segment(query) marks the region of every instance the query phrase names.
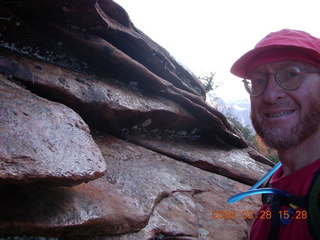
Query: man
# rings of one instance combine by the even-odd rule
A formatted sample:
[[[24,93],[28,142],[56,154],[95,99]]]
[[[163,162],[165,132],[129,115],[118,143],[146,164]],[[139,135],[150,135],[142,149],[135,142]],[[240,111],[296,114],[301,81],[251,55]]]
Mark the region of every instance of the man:
[[[280,31],[271,33],[259,42],[254,49],[248,52],[235,62],[231,69],[233,74],[244,79],[245,88],[250,93],[251,109],[251,120],[257,133],[267,145],[277,150],[282,166],[272,177],[269,184],[271,188],[281,189],[293,197],[288,198],[270,195],[265,203],[259,211],[251,229],[250,238],[262,240],[267,239],[317,239],[310,223],[310,215],[307,201],[310,197],[310,188],[317,172],[320,168],[320,40],[303,31],[285,29]]]

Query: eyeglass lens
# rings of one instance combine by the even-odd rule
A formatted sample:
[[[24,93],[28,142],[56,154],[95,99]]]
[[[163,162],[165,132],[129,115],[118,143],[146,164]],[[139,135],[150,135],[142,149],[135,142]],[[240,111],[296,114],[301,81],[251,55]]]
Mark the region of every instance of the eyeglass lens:
[[[275,73],[275,79],[279,86],[287,90],[293,90],[299,87],[300,84],[302,80],[302,69],[296,66],[292,65],[289,65],[283,68],[282,68]],[[267,85],[268,79],[269,74],[262,73],[256,72],[258,73],[253,73],[247,76],[249,77],[243,81],[246,89],[251,96],[258,96],[262,94]]]

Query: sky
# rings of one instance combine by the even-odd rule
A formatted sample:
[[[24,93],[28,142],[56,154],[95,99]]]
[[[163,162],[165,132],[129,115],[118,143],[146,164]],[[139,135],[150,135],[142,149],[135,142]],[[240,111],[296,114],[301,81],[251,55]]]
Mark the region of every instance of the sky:
[[[217,88],[217,93],[221,95],[225,101],[240,99],[248,96],[243,87],[241,80],[230,73],[230,68],[235,61],[246,52],[252,49],[254,45],[269,33],[286,28],[302,30],[308,32],[316,37],[320,37],[320,17],[319,10],[320,4],[319,0],[307,0],[301,1],[291,0],[187,0],[114,0],[127,11],[131,20],[135,26],[164,48],[181,64],[197,76],[207,75],[211,72],[215,73],[215,81],[221,82],[221,87]]]

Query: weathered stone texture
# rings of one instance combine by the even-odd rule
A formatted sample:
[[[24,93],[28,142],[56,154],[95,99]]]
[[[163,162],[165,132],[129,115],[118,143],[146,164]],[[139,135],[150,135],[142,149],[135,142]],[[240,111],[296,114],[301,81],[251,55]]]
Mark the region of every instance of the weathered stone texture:
[[[105,165],[99,149],[94,142],[90,134],[90,130],[80,116],[70,109],[60,104],[51,102],[34,95],[11,82],[5,80],[5,76],[1,74],[0,79],[0,184],[17,183],[24,184],[37,181],[45,182],[50,184],[63,185],[71,185],[91,180],[102,176],[106,170]]]
[[[26,0],[22,1],[0,1],[0,215],[0,240],[11,240],[10,236],[17,240],[31,240],[33,236],[57,240],[151,240],[170,239],[175,240],[248,239],[248,231],[253,215],[260,203],[259,197],[245,199],[232,205],[226,204],[226,200],[231,196],[247,189],[260,178],[273,164],[247,144],[242,135],[220,111],[206,104],[204,88],[197,78],[182,66],[164,49],[134,26],[124,9],[111,0]],[[236,211],[237,218],[224,217],[214,218],[214,212],[230,213]]]
[[[151,239],[159,233],[170,236],[190,236],[195,238],[204,234],[199,220],[208,223],[207,232],[211,228],[215,231],[216,220],[212,219],[212,211],[226,211],[231,208],[224,202],[231,194],[249,187],[221,176],[210,173],[164,156],[154,152],[113,137],[109,136],[95,138],[107,163],[108,175],[96,180],[70,188],[62,187],[49,187],[42,184],[35,184],[27,186],[18,186],[8,185],[0,189],[1,196],[0,205],[4,207],[0,211],[0,230],[4,235],[23,234],[50,236],[62,236],[67,239],[79,237],[118,234],[141,230],[128,236],[113,237],[115,239]],[[251,206],[246,203],[240,209],[255,211],[258,204],[256,200],[251,200]],[[238,219],[232,223],[242,225],[241,231],[246,232],[247,226],[245,219]],[[109,236],[102,239],[114,239]],[[234,236],[239,228],[235,228]]]
[[[266,165],[256,161],[250,157],[249,153],[240,149],[222,149],[204,142],[182,139],[173,139],[167,138],[165,139],[141,137],[137,136],[131,140],[140,145],[176,159],[183,161],[207,171],[217,173],[219,174],[243,183],[252,185],[259,180],[266,169]]]
[[[113,78],[127,85],[134,85],[137,89],[142,90],[157,96],[162,96],[177,103],[196,118],[203,137],[227,145],[231,144],[238,147],[247,147],[246,143],[221,113],[207,104],[203,99],[203,91],[194,90],[200,86],[198,80],[191,74],[186,71],[180,71],[183,67],[176,63],[174,59],[165,53],[166,51],[131,25],[124,24],[129,20],[125,11],[115,3],[109,0],[96,2],[91,0],[75,1],[51,1],[27,0],[24,4],[6,3],[11,12],[6,15],[13,16],[13,21],[5,22],[1,41],[4,48],[33,57],[39,58],[70,68]],[[161,74],[157,75],[155,69],[158,56],[165,56],[164,60],[176,68],[172,69],[166,67],[160,71],[170,73],[171,77],[165,77]],[[69,55],[66,56],[66,63],[53,53],[44,49],[49,43],[42,43],[46,37],[51,39],[51,49],[68,50]],[[18,71],[15,67],[8,65],[4,60],[4,65],[0,67],[8,74],[13,75]],[[29,68],[32,72],[23,72],[18,78],[22,81],[33,76],[33,73],[39,66]],[[27,33],[19,35],[19,44],[15,44],[17,36],[13,30],[18,31],[17,24],[28,29]],[[107,12],[101,10],[108,6],[112,9],[112,22],[107,16]],[[28,40],[33,35],[38,36],[42,45],[38,46],[36,41]],[[149,56],[156,62],[144,65],[145,59]],[[128,41],[132,47],[136,51],[128,51]],[[137,61],[143,50],[143,61]],[[82,58],[86,62],[81,69]],[[74,18],[82,18],[80,22]],[[95,19],[95,21],[90,20],[82,21],[86,19]],[[55,41],[61,44],[56,46]],[[173,78],[179,81],[178,85]],[[48,14],[43,14],[45,9]],[[183,82],[188,82],[187,86]]]
[[[245,219],[247,213],[249,215],[257,210],[259,203],[259,198],[244,199],[243,202],[229,205],[224,201],[233,194],[237,192],[243,191],[249,187],[221,176],[204,171],[162,156],[151,151],[147,151],[142,148],[108,137],[98,140],[98,145],[101,147],[104,157],[110,161],[110,165],[115,166],[115,172],[110,172],[110,176],[123,193],[129,193],[132,197],[136,196],[143,201],[142,204],[151,204],[152,208],[157,203],[154,209],[147,226],[137,233],[115,237],[110,237],[98,238],[94,240],[124,240],[153,239],[156,235],[160,233],[164,236],[170,236],[174,239],[205,239],[244,239],[248,234],[248,228],[252,222],[252,219]],[[229,212],[233,210],[238,214],[237,219],[213,219],[212,211],[218,211]],[[119,158],[120,152],[126,153],[124,158]],[[220,234],[220,228],[224,229],[224,232]],[[227,238],[223,238],[224,235],[233,237]],[[127,168],[121,167],[124,164]],[[225,231],[229,231],[228,235]],[[155,200],[159,198],[162,200]]]
[[[160,96],[148,94],[143,94],[135,89],[116,84],[112,79],[101,78],[73,71],[50,64],[24,58],[16,58],[9,56],[1,56],[0,59],[1,66],[7,74],[19,79],[29,86],[41,95],[56,101],[61,102],[80,112],[82,116],[102,129],[107,130],[112,129],[113,132],[119,135],[125,134],[124,130],[129,134],[144,129],[169,129],[184,130],[190,132],[195,129],[198,120],[175,102]],[[198,129],[202,126],[199,124]]]

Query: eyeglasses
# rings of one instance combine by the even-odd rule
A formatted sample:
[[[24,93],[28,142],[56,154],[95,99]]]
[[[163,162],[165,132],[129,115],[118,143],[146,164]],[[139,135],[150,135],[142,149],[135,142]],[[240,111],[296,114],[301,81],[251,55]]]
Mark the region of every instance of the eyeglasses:
[[[300,85],[303,79],[303,73],[305,72],[316,73],[320,73],[320,70],[313,70],[300,67],[293,65],[288,65],[278,70],[275,74],[275,79],[278,85],[282,88],[286,90],[293,90],[297,89]],[[247,78],[243,80],[246,91],[252,96],[257,96],[261,95],[264,91],[267,85],[268,79],[269,74],[256,72],[256,73],[249,74]]]

